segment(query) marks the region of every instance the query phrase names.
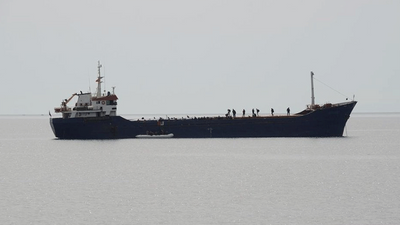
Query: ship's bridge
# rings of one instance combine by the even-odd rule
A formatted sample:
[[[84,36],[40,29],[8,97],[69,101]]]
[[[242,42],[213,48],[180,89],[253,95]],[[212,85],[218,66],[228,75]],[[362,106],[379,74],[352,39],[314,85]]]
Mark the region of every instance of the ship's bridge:
[[[95,106],[96,105],[117,105],[117,102],[118,98],[115,94],[111,94],[109,92],[107,96],[97,97],[93,97],[92,100]]]

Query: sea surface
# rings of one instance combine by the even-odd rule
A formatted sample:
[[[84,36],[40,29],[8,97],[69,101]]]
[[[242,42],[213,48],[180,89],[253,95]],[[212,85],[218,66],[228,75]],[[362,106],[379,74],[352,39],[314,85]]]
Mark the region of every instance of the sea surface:
[[[0,116],[0,224],[247,224],[400,224],[400,114],[352,114],[342,138],[255,138],[233,139],[160,139],[154,140],[136,139],[92,141],[56,140],[50,128],[48,116]]]

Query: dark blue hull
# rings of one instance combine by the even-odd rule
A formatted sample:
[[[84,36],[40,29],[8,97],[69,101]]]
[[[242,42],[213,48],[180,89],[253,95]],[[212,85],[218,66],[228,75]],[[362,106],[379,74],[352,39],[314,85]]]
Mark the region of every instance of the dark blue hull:
[[[341,137],[346,123],[353,109],[357,102],[352,102],[339,104],[333,107],[323,108],[311,111],[304,111],[298,114],[291,116],[246,117],[229,118],[221,117],[187,119],[169,120],[131,121],[119,116],[114,116],[87,118],[71,118],[67,119],[59,118],[51,118],[50,121],[55,136],[60,139],[111,139],[134,138],[139,135],[173,134],[175,138],[231,138],[254,137]]]

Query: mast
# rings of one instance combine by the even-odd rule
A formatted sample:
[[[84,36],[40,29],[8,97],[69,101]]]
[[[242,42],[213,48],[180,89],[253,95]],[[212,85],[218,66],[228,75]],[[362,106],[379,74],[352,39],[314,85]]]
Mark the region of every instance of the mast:
[[[314,74],[311,70],[311,107],[312,109],[315,104],[314,90],[313,79]]]
[[[98,61],[98,77],[96,81],[98,83],[97,88],[96,98],[97,97],[101,97],[101,85],[102,81],[100,80],[104,77],[101,77],[100,73],[100,69],[102,66],[100,63],[100,61]]]

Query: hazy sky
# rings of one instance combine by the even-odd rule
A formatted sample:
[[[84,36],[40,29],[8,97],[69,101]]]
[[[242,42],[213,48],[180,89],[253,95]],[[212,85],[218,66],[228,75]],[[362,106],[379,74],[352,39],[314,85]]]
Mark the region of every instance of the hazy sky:
[[[343,102],[347,97],[359,100],[354,112],[400,112],[400,1],[336,0],[295,1],[243,0],[190,0],[100,1],[70,0],[66,1],[48,0],[0,0],[0,68],[2,100],[0,114],[46,114],[74,92],[95,90],[98,59],[103,65],[107,90],[114,86],[119,99],[118,114],[130,114],[217,113],[224,114],[228,108],[250,112],[252,108],[258,108],[265,114],[273,107],[278,114],[290,107],[294,113],[303,110],[310,101],[310,71],[314,71],[316,78],[325,84],[315,81],[316,103]]]

